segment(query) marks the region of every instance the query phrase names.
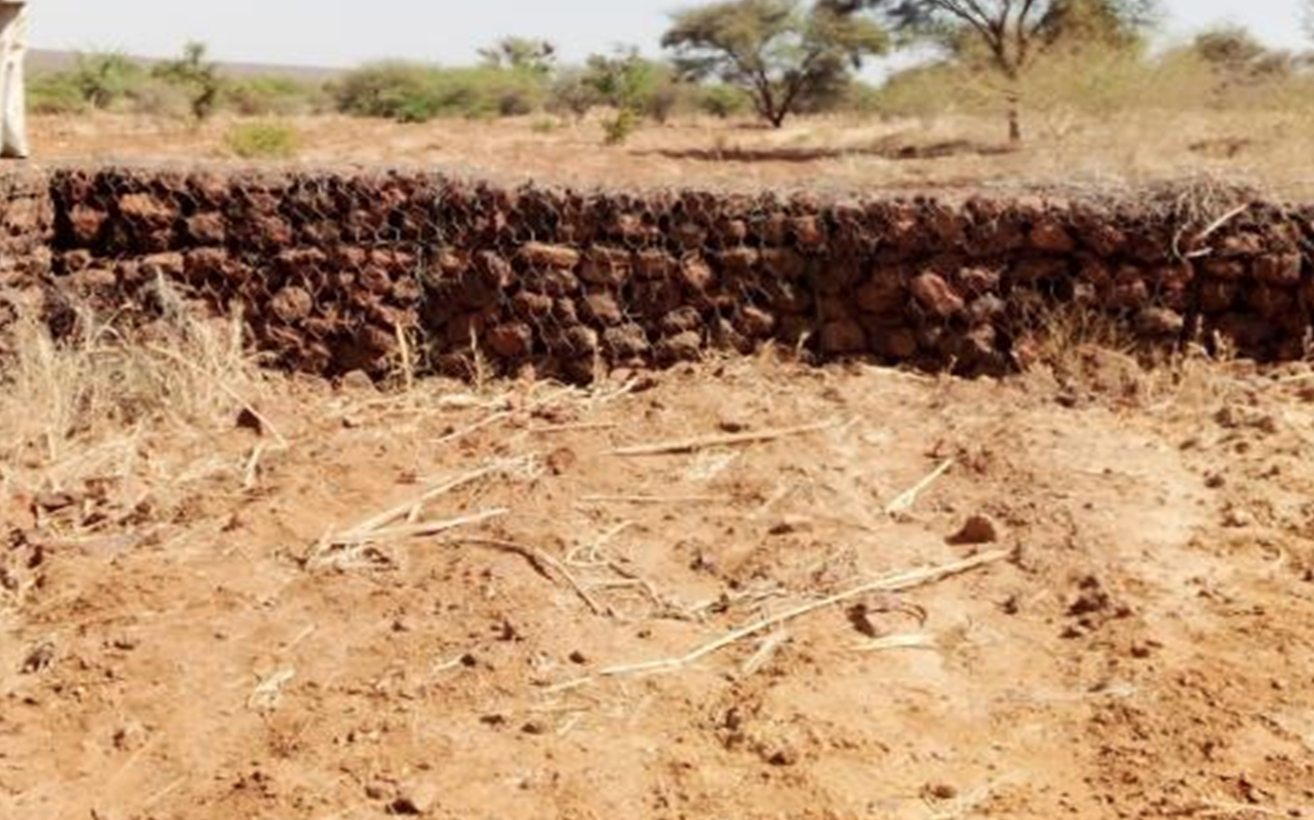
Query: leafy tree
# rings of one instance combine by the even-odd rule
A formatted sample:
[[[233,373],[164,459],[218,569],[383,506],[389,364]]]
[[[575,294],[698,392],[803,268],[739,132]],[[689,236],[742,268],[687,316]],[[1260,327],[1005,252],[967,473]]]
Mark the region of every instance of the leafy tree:
[[[1099,47],[1119,50],[1144,48],[1147,44],[1146,32],[1160,20],[1161,11],[1156,0],[1054,0],[1039,21],[1038,32],[1046,48],[1062,47],[1076,49]]]
[[[73,76],[80,93],[84,100],[96,109],[107,109],[116,102],[129,96],[138,89],[145,78],[145,72],[139,64],[124,54],[115,52],[77,54]]]
[[[185,44],[181,58],[159,62],[151,73],[158,79],[182,89],[187,93],[190,112],[197,121],[205,120],[214,113],[220,98],[223,82],[216,64],[208,58],[208,48],[204,43],[193,41]]]
[[[550,91],[548,108],[554,112],[568,114],[577,120],[582,120],[591,109],[605,102],[592,80],[588,69],[577,67],[571,67],[559,72]]]
[[[907,37],[935,41],[960,57],[983,50],[985,62],[1004,78],[1010,142],[1019,143],[1022,139],[1020,80],[1041,50],[1060,42],[1077,42],[1095,30],[1103,39],[1124,40],[1139,33],[1157,18],[1158,0],[835,0],[836,7],[849,14],[863,8],[875,9],[879,16]]]
[[[505,37],[489,47],[480,50],[479,55],[487,67],[521,71],[545,77],[551,75],[555,69],[557,50],[555,45],[546,40],[517,37]]]
[[[676,66],[685,77],[701,80],[712,78],[748,91],[759,117],[779,128],[788,116],[807,105],[832,96],[846,85],[868,57],[886,52],[890,44],[885,31],[873,21],[845,13],[833,0],[819,0],[806,8],[797,0],[724,0],[676,14],[672,28],[663,36],[662,45],[676,53]]]
[[[1289,53],[1269,49],[1244,28],[1237,26],[1222,26],[1200,33],[1191,44],[1191,50],[1215,70],[1225,86],[1252,81],[1284,77],[1293,71],[1293,60]]]

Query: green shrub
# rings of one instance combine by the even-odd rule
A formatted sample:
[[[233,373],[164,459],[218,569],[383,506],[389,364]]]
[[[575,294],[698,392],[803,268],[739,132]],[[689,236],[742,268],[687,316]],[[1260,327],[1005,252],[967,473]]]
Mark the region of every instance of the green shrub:
[[[722,119],[727,119],[749,113],[752,108],[752,101],[749,95],[739,88],[722,84],[717,84],[698,88],[697,109],[703,113]]]
[[[296,130],[289,125],[272,121],[258,121],[236,125],[227,133],[226,140],[229,149],[237,156],[244,159],[290,159],[296,156],[299,146],[299,136]]]
[[[90,107],[83,95],[75,76],[67,72],[57,72],[38,75],[32,79],[28,92],[28,104],[30,112],[37,114],[58,115],[83,113]]]
[[[230,81],[223,90],[221,106],[243,116],[288,116],[312,113],[319,107],[321,88],[289,77],[275,76],[259,76]]]
[[[633,110],[625,108],[618,111],[616,115],[604,123],[605,141],[607,145],[620,145],[625,143],[638,129],[640,122],[640,116]]]
[[[379,63],[352,71],[336,84],[334,91],[338,109],[350,115],[389,118],[404,122],[423,122],[440,116],[456,116],[472,118],[525,115],[543,109],[547,99],[547,78],[536,72],[485,66],[470,68],[444,69],[408,63]]]

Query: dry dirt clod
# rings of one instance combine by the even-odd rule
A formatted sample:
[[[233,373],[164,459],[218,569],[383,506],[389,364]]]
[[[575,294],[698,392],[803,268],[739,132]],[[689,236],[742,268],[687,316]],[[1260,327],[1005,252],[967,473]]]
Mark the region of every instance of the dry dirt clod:
[[[997,521],[989,515],[978,514],[970,517],[959,531],[948,539],[949,544],[957,546],[972,546],[996,543],[1000,540],[1002,530]]]

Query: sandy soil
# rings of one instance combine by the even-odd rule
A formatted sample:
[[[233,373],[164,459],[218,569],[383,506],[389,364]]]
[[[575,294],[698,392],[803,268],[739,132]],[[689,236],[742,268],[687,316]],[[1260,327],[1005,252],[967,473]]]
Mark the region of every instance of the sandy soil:
[[[263,438],[249,424],[173,444],[174,479],[142,488],[104,482],[0,499],[0,815],[8,820],[159,820],[437,818],[903,818],[1314,817],[1314,469],[1306,458],[1314,432],[1314,378],[1304,369],[1264,375],[1216,364],[1145,374],[1117,355],[1086,350],[1067,372],[971,383],[854,366],[810,369],[760,358],[611,381],[587,393],[542,384],[426,385],[396,395],[296,381],[262,399]],[[740,627],[908,569],[950,564],[997,549],[1010,556],[902,593],[867,593],[807,614],[660,673],[604,675],[607,668],[681,656]],[[502,509],[506,514],[441,534],[334,549],[333,536],[472,471],[485,472],[429,502],[417,517],[437,521]],[[616,447],[823,424],[813,432],[645,457],[615,455]],[[971,515],[990,516],[995,543],[949,543]],[[946,463],[953,465],[895,513],[886,508]]]
[[[1105,121],[1075,115],[1035,114],[1029,123],[1033,137],[1020,152],[1003,151],[1001,121],[977,117],[944,117],[926,121],[825,117],[796,119],[777,132],[746,122],[688,119],[642,129],[625,146],[605,146],[599,118],[577,124],[543,117],[484,122],[446,120],[413,126],[336,116],[308,117],[287,121],[301,137],[297,162],[313,165],[336,164],[444,166],[509,177],[585,185],[631,185],[748,188],[767,186],[801,187],[815,191],[878,187],[897,191],[971,187],[1000,192],[1044,186],[1107,188],[1203,175],[1261,185],[1273,193],[1294,198],[1314,196],[1314,177],[1305,172],[1314,149],[1314,124],[1298,112],[1137,112]],[[225,140],[236,121],[221,118],[198,129],[171,120],[105,115],[79,117],[37,117],[32,126],[38,162],[138,160],[214,161],[233,158]]]

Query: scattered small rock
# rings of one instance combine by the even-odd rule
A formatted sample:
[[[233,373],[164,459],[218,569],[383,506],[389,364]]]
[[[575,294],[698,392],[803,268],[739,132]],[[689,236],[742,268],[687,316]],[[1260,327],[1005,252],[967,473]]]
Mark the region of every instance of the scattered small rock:
[[[339,382],[339,386],[341,390],[355,392],[372,391],[376,388],[373,380],[364,371],[358,370],[353,370],[342,376]]]
[[[773,536],[780,536],[809,531],[812,525],[811,519],[805,516],[795,515],[785,515],[770,528],[769,534]]]
[[[568,658],[572,663],[579,665],[583,665],[588,663],[588,658],[582,651],[577,650],[572,652],[571,652]]]
[[[944,783],[933,783],[926,785],[923,789],[923,794],[926,798],[939,801],[948,801],[957,799],[959,795],[958,789],[951,785]]]
[[[1001,527],[990,515],[978,514],[970,517],[959,531],[947,540],[951,545],[962,546],[991,544],[999,542],[1001,535]]]
[[[437,785],[427,781],[417,781],[398,786],[396,798],[389,805],[389,809],[394,815],[421,816],[429,814],[437,805],[439,793]]]
[[[551,727],[548,722],[542,719],[534,719],[526,723],[521,727],[521,731],[526,734],[534,736],[542,736],[550,733]]]
[[[371,800],[382,800],[387,798],[393,793],[393,789],[390,784],[379,781],[372,781],[365,786],[365,793],[367,798]]]
[[[545,464],[550,473],[555,476],[560,476],[572,469],[578,462],[578,455],[570,448],[563,447],[555,450],[546,457]]]
[[[1254,515],[1247,510],[1237,507],[1230,507],[1225,513],[1223,522],[1226,527],[1238,529],[1248,528],[1254,525],[1256,522]]]

